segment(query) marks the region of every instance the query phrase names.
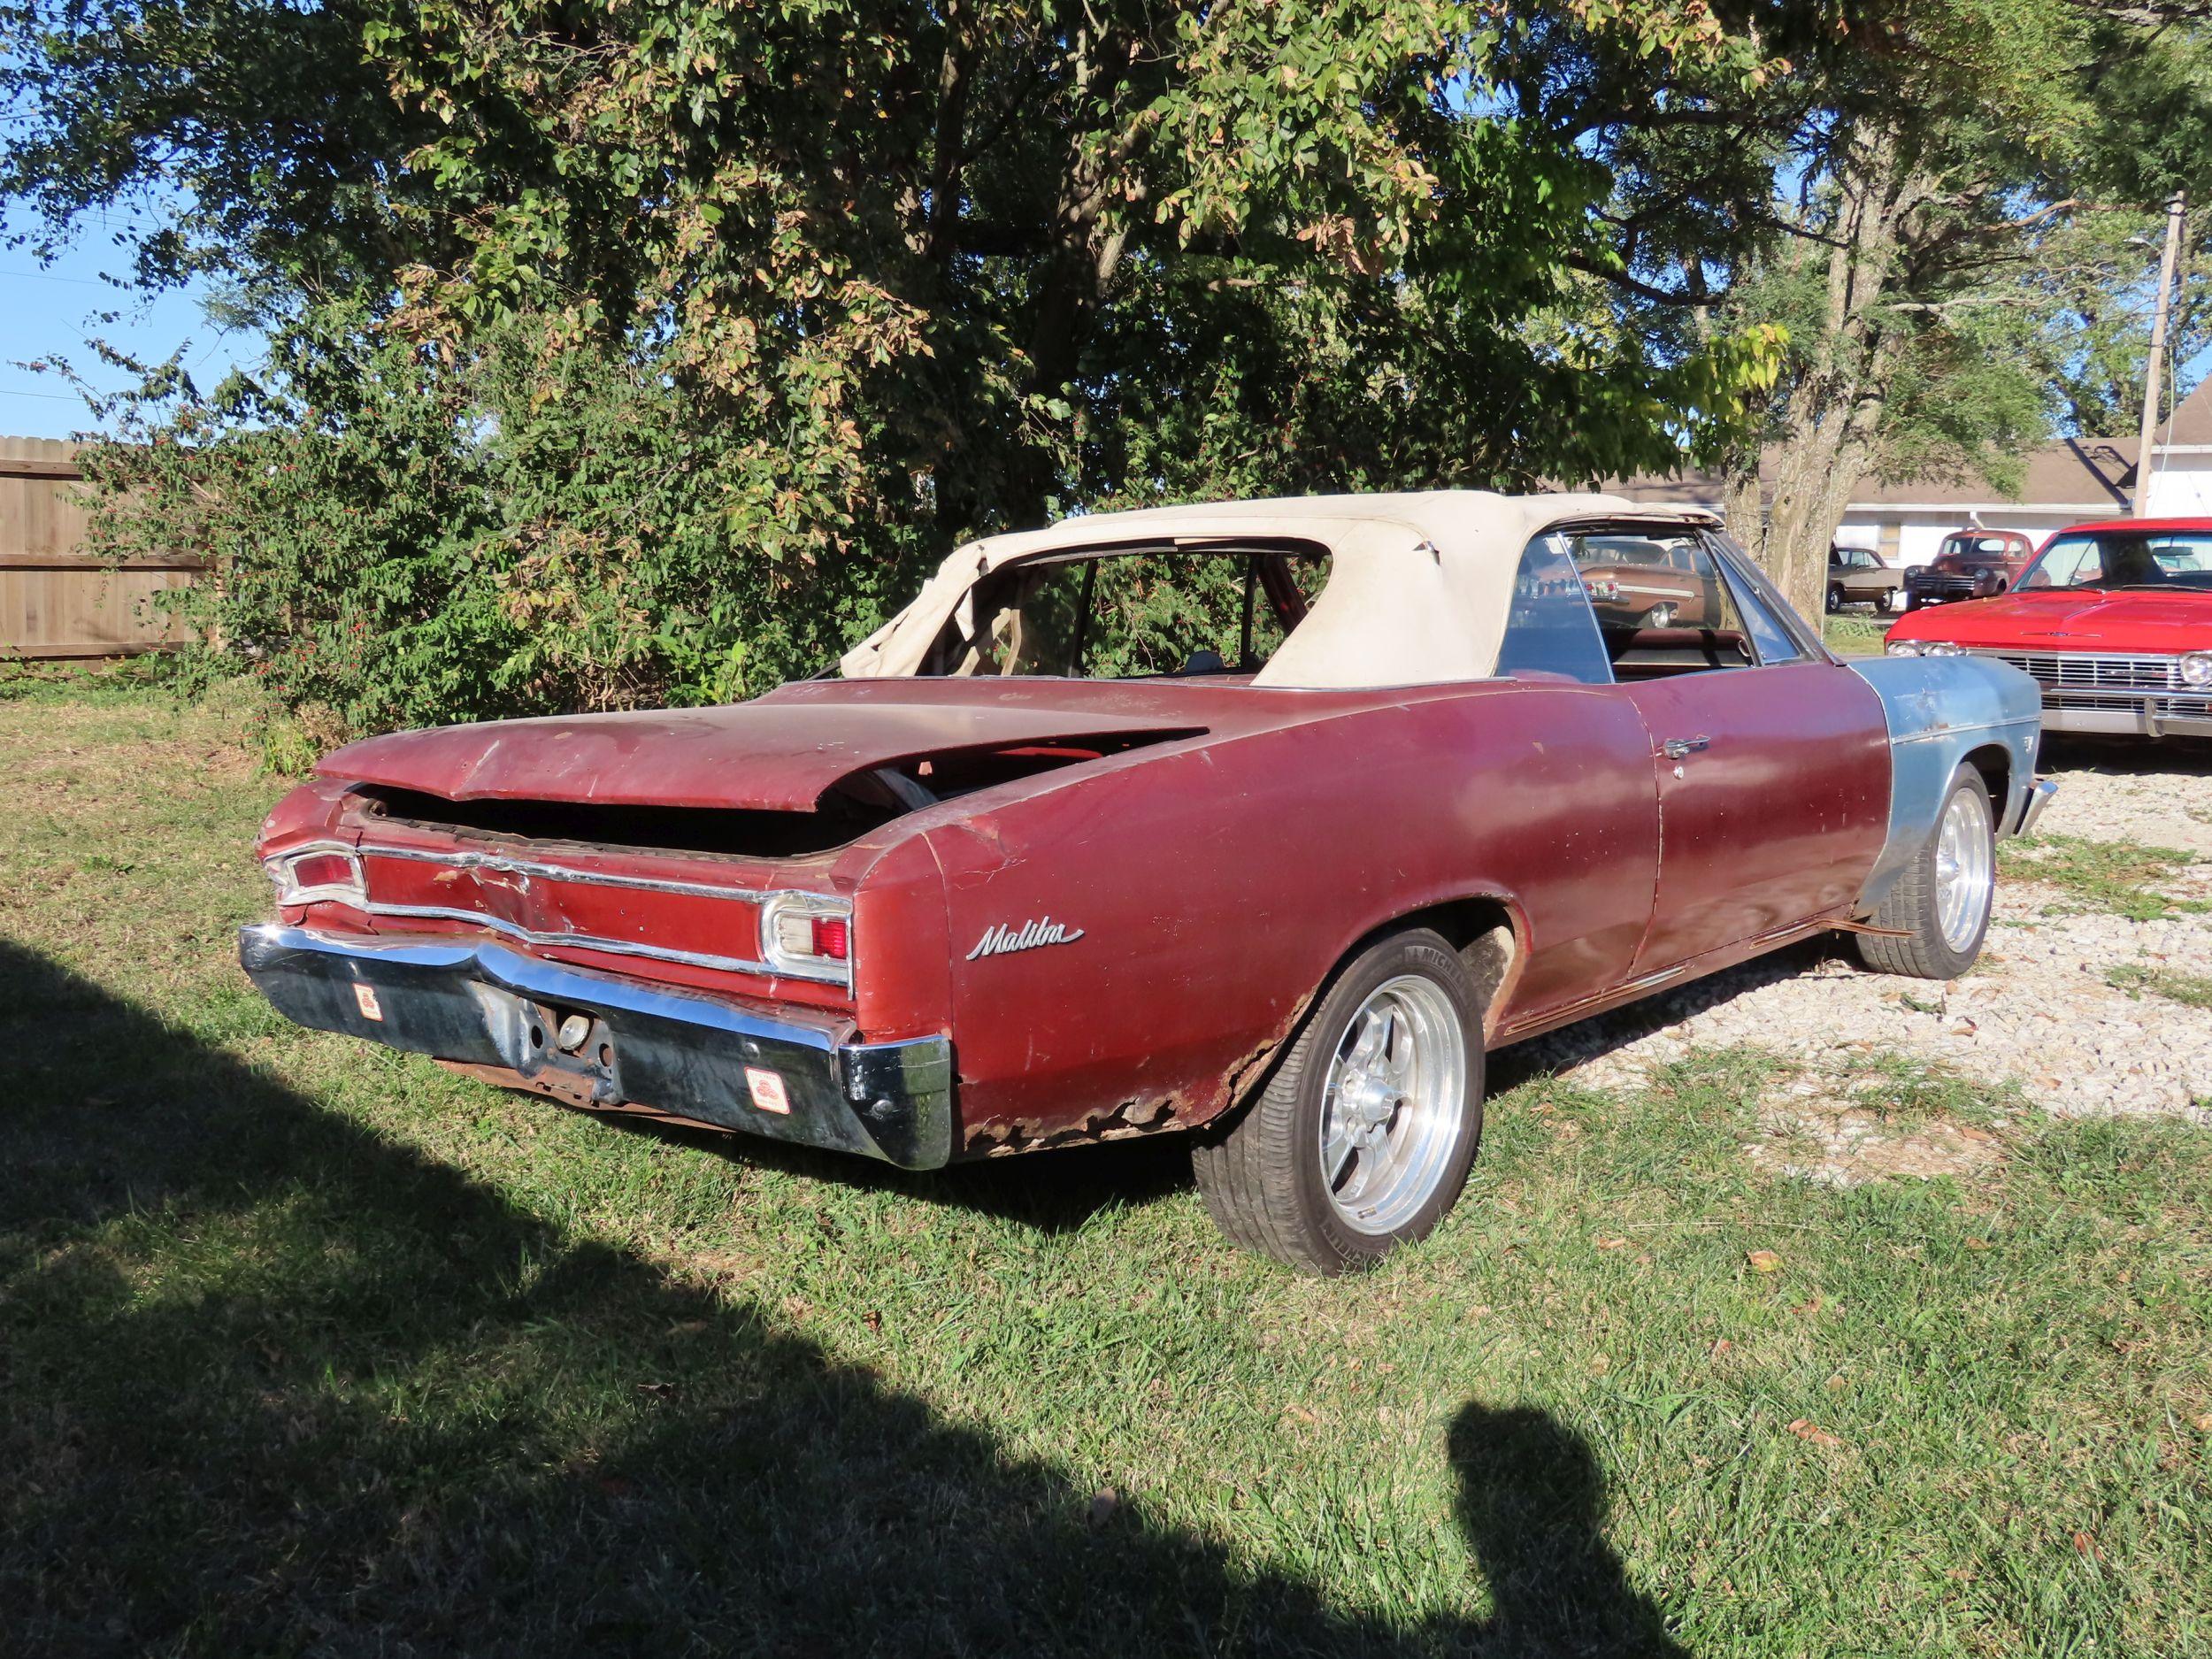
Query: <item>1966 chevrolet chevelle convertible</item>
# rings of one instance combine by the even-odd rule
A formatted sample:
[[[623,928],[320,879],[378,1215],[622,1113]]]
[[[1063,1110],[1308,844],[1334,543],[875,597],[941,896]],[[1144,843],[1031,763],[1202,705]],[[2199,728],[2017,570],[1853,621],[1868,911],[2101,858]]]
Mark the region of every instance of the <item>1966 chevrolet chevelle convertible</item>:
[[[1824,930],[1849,929],[1873,968],[1945,979],[1974,961],[1990,917],[1996,835],[2022,829],[2040,805],[2038,687],[2008,665],[1959,657],[1839,664],[1707,517],[1598,496],[1434,494],[1225,503],[1084,518],[959,549],[907,608],[820,679],[738,706],[516,721],[380,737],[336,752],[268,818],[260,843],[281,918],[243,933],[243,966],[283,1013],[588,1108],[633,1110],[927,1168],[979,1156],[1183,1130],[1210,1209],[1233,1240],[1310,1271],[1356,1269],[1432,1229],[1460,1193],[1479,1137],[1486,1052]],[[1694,626],[1594,609],[1581,570],[1615,565],[1624,541],[1654,547],[1699,586]]]

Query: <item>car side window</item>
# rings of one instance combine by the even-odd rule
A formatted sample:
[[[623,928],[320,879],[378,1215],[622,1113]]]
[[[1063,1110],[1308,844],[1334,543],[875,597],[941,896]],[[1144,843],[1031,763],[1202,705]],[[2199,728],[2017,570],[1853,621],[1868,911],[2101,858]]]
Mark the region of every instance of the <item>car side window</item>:
[[[1760,602],[1756,595],[1748,591],[1738,591],[1735,595],[1746,629],[1763,665],[1801,659],[1804,654],[1792,637]]]
[[[1563,679],[1584,684],[1610,685],[1615,678],[1586,589],[1561,536],[1548,534],[1532,541],[1524,551],[1517,574],[1511,604],[1500,648],[1496,673],[1501,677],[1528,680]]]

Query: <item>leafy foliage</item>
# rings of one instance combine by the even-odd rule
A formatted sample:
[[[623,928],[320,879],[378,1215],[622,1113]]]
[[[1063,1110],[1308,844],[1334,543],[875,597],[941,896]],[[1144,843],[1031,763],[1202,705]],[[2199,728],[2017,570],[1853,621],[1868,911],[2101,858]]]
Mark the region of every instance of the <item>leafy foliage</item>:
[[[30,208],[17,234],[50,241],[101,205],[173,181],[189,192],[182,220],[142,249],[145,280],[214,272],[275,334],[268,371],[211,391],[158,365],[120,447],[103,458],[108,546],[186,545],[226,561],[205,673],[251,655],[280,698],[342,730],[525,709],[739,695],[810,667],[875,619],[922,563],[963,539],[1084,507],[1315,488],[1525,484],[1710,457],[1771,373],[1778,337],[1763,324],[1662,339],[1606,303],[1586,272],[1609,266],[1610,161],[1548,83],[1569,63],[1604,63],[1628,122],[1663,113],[1675,81],[1744,89],[1778,72],[1763,39],[1694,1],[1567,0],[1544,12],[1544,65],[1524,74],[1513,20],[1433,0],[1071,8],[1045,1],[731,7],[702,0],[230,0],[214,15],[180,0],[28,0],[1,13],[12,50],[0,77],[29,128],[0,166],[0,188]]]
[[[2076,0],[1863,0],[1811,20],[1803,8],[1760,9],[1794,68],[1743,96],[1706,96],[1624,142],[1620,183],[1602,211],[1619,228],[1618,303],[1660,338],[1690,345],[1716,326],[1736,334],[1758,321],[1782,326],[1790,342],[1767,406],[1732,457],[1732,526],[1808,611],[1817,605],[1831,535],[1861,479],[1980,475],[2002,489],[2017,479],[2013,457],[2061,419],[2111,403],[2115,373],[2139,393],[2145,356],[2144,257],[2124,257],[2125,240],[2174,189],[2212,188],[2212,67],[2200,8],[2085,4]]]

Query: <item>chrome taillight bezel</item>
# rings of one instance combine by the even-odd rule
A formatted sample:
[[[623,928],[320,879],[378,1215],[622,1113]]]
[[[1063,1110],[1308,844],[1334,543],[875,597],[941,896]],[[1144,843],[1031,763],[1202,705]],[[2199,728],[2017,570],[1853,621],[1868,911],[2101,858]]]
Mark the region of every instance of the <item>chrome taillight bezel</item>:
[[[759,939],[762,961],[775,973],[849,987],[859,944],[852,926],[853,906],[849,899],[831,895],[786,890],[770,895],[761,905],[759,915]],[[847,925],[847,956],[841,960],[789,949],[780,937],[780,925],[787,918],[803,918],[810,926],[816,917],[841,920]]]
[[[361,858],[356,848],[342,842],[318,841],[294,847],[263,860],[264,868],[274,886],[279,904],[286,907],[332,902],[359,905],[366,902],[366,887]],[[344,881],[303,884],[296,876],[296,865],[304,859],[334,857],[343,860],[349,873]]]

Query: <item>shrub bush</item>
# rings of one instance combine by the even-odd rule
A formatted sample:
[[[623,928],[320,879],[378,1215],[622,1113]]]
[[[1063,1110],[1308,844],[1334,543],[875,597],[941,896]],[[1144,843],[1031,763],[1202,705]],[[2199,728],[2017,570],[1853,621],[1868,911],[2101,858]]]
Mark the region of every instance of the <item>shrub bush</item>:
[[[562,343],[518,321],[465,360],[335,318],[285,334],[276,373],[142,418],[153,435],[94,446],[84,461],[98,492],[94,546],[112,557],[142,549],[196,552],[216,561],[215,579],[174,597],[203,639],[173,665],[189,687],[250,673],[286,718],[262,733],[272,761],[283,765],[362,733],[470,718],[741,698],[818,670],[901,600],[936,549],[877,503],[863,526],[851,511],[857,487],[795,450],[787,468],[702,395],[645,362],[616,361],[600,345]]]

